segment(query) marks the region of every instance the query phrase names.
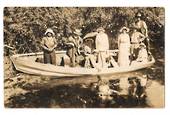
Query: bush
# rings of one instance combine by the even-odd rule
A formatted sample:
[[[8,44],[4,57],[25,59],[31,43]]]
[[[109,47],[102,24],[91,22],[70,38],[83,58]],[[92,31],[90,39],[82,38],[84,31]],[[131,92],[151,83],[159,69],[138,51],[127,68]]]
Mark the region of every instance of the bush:
[[[66,7],[4,7],[4,44],[14,47],[17,53],[24,53],[41,51],[40,46],[40,41],[43,36],[45,31],[48,27],[52,28],[56,34],[55,36],[59,44],[62,44],[62,37],[68,37],[73,29],[77,28],[82,29],[83,36],[84,35],[89,32],[94,31],[97,27],[102,26],[106,29],[107,34],[109,35],[110,45],[112,49],[116,47],[117,35],[120,28],[124,25],[130,27],[134,21],[135,15],[138,11],[142,12],[144,19],[148,25],[149,31],[149,36],[158,40],[162,42],[162,46],[164,43],[164,8],[158,7],[147,7],[143,8],[133,7],[116,7],[112,8],[102,7],[89,7],[91,8],[73,7],[68,8]],[[59,45],[58,49],[62,49],[61,45]]]

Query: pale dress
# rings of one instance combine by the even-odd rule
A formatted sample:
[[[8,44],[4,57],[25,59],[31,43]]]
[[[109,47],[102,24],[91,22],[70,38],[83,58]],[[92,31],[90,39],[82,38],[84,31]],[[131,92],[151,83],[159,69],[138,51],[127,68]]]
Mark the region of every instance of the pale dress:
[[[119,66],[122,66],[120,67],[124,66],[127,67],[125,66],[129,66],[130,60],[129,61],[130,49],[130,39],[129,35],[125,33],[126,34],[123,33],[119,35],[118,38],[118,46],[119,50],[118,61]]]
[[[109,43],[107,34],[103,33],[98,33],[96,37],[96,42],[95,40],[96,44],[96,50],[103,51],[105,51],[109,49]]]
[[[139,62],[147,63],[148,61],[148,54],[146,49],[144,48],[142,48],[139,52],[137,60]]]
[[[101,67],[107,67],[106,61],[107,55],[107,50],[109,50],[109,43],[107,34],[103,33],[98,33],[96,37],[95,43],[96,45],[96,50],[100,51],[99,52],[98,59],[98,66]]]

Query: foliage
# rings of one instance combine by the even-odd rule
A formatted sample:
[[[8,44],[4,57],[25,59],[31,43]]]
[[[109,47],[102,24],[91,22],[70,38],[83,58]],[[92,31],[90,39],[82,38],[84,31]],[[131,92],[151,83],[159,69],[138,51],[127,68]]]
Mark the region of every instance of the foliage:
[[[42,37],[44,33],[47,28],[53,28],[54,32],[59,44],[61,44],[63,37],[68,37],[72,31],[72,30],[77,28],[82,29],[83,36],[87,33],[95,30],[97,27],[102,26],[106,29],[106,31],[109,36],[110,44],[111,48],[116,48],[116,38],[120,28],[124,25],[130,27],[132,23],[133,23],[135,19],[135,15],[138,11],[142,12],[144,21],[145,20],[148,25],[149,29],[149,34],[152,38],[156,38],[161,41],[165,41],[163,37],[161,38],[164,34],[164,20],[163,15],[164,17],[164,8],[156,7],[157,8],[151,7],[146,7],[142,8],[134,7],[90,7],[91,8],[83,7],[5,7],[4,10],[4,43],[15,48],[17,53],[21,53],[32,52],[40,51],[40,42]],[[60,49],[62,47],[57,47]]]

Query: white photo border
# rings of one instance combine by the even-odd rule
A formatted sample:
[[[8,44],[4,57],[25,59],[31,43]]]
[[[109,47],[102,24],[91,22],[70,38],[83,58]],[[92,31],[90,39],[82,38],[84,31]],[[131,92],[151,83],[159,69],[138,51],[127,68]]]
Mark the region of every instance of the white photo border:
[[[169,74],[170,76],[170,71],[168,71],[170,67],[170,63],[169,59],[170,53],[169,47],[170,39],[170,32],[167,30],[170,30],[170,8],[168,2],[168,0],[88,0],[37,0],[25,0],[27,1],[21,0],[3,0],[2,2],[1,0],[0,13],[0,28],[1,26],[0,33],[0,50],[1,54],[0,65],[0,73],[1,71],[0,78],[0,114],[3,115],[13,114],[22,115],[39,114],[43,115],[50,114],[72,114],[76,115],[83,114],[106,114],[104,115],[113,114],[136,114],[138,115],[143,114],[141,115],[148,114],[166,114],[169,112],[170,102],[169,104],[170,100],[168,97],[170,97],[170,92],[169,94],[170,87],[168,83],[170,81]],[[6,7],[16,7],[14,6],[21,7],[44,7],[42,6],[49,7],[78,7],[130,7],[164,7],[165,9],[165,95],[165,108],[157,109],[106,109],[8,109],[4,108],[4,88],[3,84],[4,78],[3,73],[4,75],[3,66],[3,8]]]

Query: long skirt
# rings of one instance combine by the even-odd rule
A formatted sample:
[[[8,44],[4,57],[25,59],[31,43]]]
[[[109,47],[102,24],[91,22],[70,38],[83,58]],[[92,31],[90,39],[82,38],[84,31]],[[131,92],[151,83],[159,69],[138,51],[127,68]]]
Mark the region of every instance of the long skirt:
[[[44,62],[45,64],[49,63],[55,65],[56,65],[56,57],[55,50],[51,51],[53,52],[44,51],[43,56],[44,54]]]
[[[126,66],[124,67],[129,66],[130,62],[130,61],[129,57],[130,53],[129,45],[125,43],[121,43],[119,47],[119,49],[118,62],[119,66]]]

